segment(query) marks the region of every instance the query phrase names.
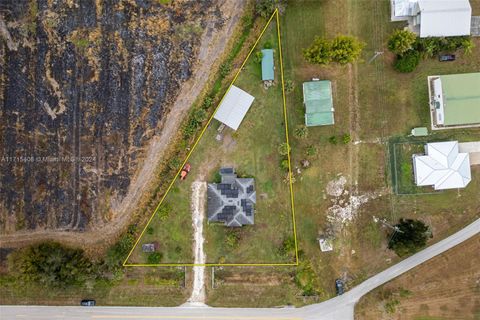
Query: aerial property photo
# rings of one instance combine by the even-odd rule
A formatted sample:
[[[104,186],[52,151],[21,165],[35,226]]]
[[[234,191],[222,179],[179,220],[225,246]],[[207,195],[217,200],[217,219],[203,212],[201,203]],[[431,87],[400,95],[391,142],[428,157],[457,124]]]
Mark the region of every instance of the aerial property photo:
[[[118,0],[24,1],[2,0],[0,6],[0,319],[303,319],[308,320],[419,319],[475,319],[479,318],[480,234],[480,0]]]

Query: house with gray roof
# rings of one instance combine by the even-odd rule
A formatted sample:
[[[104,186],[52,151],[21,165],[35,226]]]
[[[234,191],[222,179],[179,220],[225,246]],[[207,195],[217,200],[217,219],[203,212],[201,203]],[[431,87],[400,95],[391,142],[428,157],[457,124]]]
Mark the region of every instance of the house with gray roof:
[[[222,222],[229,227],[240,227],[244,225],[254,225],[254,208],[256,201],[255,180],[252,178],[238,178],[233,168],[220,168],[221,183],[209,183],[207,190],[208,222]]]

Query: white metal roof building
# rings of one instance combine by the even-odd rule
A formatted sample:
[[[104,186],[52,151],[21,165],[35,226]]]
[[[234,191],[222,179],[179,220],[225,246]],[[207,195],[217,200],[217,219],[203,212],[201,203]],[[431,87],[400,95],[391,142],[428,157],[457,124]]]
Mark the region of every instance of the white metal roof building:
[[[397,21],[408,20],[410,29],[415,32],[421,37],[440,37],[469,35],[471,31],[471,18],[472,12],[470,4],[468,0],[391,0],[392,21]]]
[[[448,142],[427,143],[425,147],[426,155],[414,155],[413,159],[415,179],[417,186],[433,186],[435,190],[462,188],[466,187],[471,180],[471,173],[469,157],[469,153],[459,153],[459,148],[458,141],[446,141]]]
[[[234,130],[237,130],[253,102],[254,101],[254,97],[237,87],[232,85],[228,92],[227,92],[214,116],[215,119],[223,123]]]

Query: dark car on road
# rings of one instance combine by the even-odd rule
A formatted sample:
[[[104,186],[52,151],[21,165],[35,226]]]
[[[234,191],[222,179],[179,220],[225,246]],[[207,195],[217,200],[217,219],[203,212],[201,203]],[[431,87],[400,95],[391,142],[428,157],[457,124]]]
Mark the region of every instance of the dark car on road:
[[[440,62],[455,61],[455,55],[451,54],[447,54],[445,55],[441,55],[439,56],[439,60]]]
[[[95,300],[91,299],[85,299],[81,301],[81,306],[89,306],[87,307],[95,306],[96,303]]]
[[[337,295],[342,295],[344,292],[344,282],[340,279],[336,279],[335,281],[336,291]]]

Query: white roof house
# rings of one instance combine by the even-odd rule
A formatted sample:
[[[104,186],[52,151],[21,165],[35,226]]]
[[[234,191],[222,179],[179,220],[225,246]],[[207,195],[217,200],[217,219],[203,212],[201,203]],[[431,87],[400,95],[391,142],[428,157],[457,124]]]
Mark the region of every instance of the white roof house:
[[[469,153],[459,153],[459,148],[458,141],[446,141],[448,142],[427,143],[425,147],[426,155],[414,155],[413,159],[415,179],[417,186],[433,186],[435,190],[451,189],[456,188],[465,188],[471,180],[471,173],[469,157]]]
[[[237,130],[253,102],[254,101],[254,97],[237,87],[233,85],[225,95],[219,107],[214,116],[215,119],[223,123],[234,130]]]
[[[421,37],[436,37],[457,36],[470,35],[471,29],[471,18],[472,12],[469,0],[391,0],[392,21],[397,21],[408,20],[410,29],[415,32]]]

